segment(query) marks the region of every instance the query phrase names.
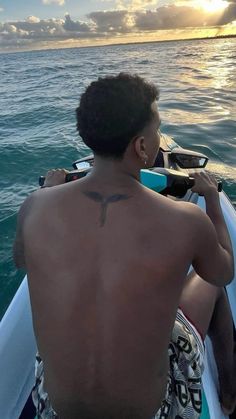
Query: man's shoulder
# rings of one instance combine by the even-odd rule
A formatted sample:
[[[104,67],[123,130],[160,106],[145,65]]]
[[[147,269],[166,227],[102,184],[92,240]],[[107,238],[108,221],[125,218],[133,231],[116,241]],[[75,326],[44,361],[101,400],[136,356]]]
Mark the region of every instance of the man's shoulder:
[[[38,189],[30,194],[24,201],[21,206],[18,213],[18,222],[22,223],[26,221],[26,219],[35,215],[46,206],[48,205],[48,201],[49,197],[48,194],[44,193],[44,190]]]
[[[173,201],[175,206],[175,210],[190,216],[191,217],[198,217],[202,214],[204,214],[204,212],[195,204],[190,202],[180,201]]]
[[[201,208],[200,208],[195,204],[188,202],[178,201],[174,201],[174,210],[186,219],[186,222],[198,223],[202,221],[202,220],[206,218],[206,215]]]
[[[178,224],[181,228],[185,225],[190,229],[195,227],[203,222],[207,217],[205,213],[195,204],[187,202],[179,201],[164,197],[159,195],[158,200],[156,200],[156,206],[160,208],[162,212],[165,219],[172,220],[173,223]]]
[[[33,192],[28,196],[26,198],[21,205],[21,206],[18,213],[18,219],[22,220],[27,217],[27,216],[32,208],[33,204],[34,205],[37,194],[37,191]]]
[[[194,216],[198,216],[199,212],[203,213],[203,211],[195,204],[188,202],[176,200],[169,197],[164,196],[158,193],[151,191],[150,190],[151,194],[148,196],[153,199],[152,200],[155,206],[162,206],[163,208],[167,208],[177,213],[185,213]]]

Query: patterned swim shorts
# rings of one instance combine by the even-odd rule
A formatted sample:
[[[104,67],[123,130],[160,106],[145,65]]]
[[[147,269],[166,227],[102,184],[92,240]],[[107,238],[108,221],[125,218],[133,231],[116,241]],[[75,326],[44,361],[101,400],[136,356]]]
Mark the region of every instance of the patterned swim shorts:
[[[39,419],[54,419],[58,418],[57,414],[55,412],[52,407],[49,399],[48,394],[44,389],[44,375],[43,362],[39,354],[36,355],[35,368],[35,385],[32,392],[32,399],[36,409],[36,418]]]
[[[169,359],[169,366],[168,379],[165,397],[160,408],[154,418],[159,419],[199,419],[202,408],[202,381],[204,350],[204,345],[201,337],[197,330],[185,316],[182,311],[178,309],[170,343],[168,351]]]

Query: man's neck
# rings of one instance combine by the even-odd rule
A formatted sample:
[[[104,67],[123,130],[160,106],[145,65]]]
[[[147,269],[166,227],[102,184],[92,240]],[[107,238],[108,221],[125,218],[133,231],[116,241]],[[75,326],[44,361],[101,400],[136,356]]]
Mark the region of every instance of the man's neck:
[[[106,181],[108,180],[110,184],[111,183],[124,185],[133,184],[140,180],[140,172],[139,168],[133,167],[127,164],[125,160],[120,160],[104,158],[95,156],[94,165],[93,169],[91,173],[91,177]]]

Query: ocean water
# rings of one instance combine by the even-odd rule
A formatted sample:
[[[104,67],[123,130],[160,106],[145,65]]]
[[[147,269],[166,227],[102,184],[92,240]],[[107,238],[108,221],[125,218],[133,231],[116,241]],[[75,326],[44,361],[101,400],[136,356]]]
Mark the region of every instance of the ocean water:
[[[149,79],[159,85],[161,93],[159,106],[162,120],[162,131],[174,137],[177,142],[184,147],[204,152],[210,158],[209,169],[224,180],[224,188],[235,205],[236,203],[236,75],[235,67],[236,57],[236,38],[226,39],[156,43],[41,51],[7,54],[0,54],[0,225],[0,319],[5,311],[24,276],[24,272],[16,271],[12,261],[12,246],[15,232],[17,211],[28,194],[37,188],[39,175],[45,174],[48,169],[59,167],[70,168],[73,161],[88,154],[89,150],[83,145],[76,132],[75,111],[81,93],[88,84],[99,76],[126,71],[136,73]]]

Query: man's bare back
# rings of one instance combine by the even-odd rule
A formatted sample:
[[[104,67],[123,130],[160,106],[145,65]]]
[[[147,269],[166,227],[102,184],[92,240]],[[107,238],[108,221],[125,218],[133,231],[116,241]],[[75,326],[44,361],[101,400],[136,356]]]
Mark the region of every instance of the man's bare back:
[[[187,241],[189,227],[178,204],[150,192],[138,184],[128,188],[101,187],[88,179],[38,192],[32,199],[31,215],[24,229],[25,253],[35,327],[39,344],[39,352],[45,361],[46,386],[56,410],[64,409],[63,398],[68,404],[77,398],[96,411],[109,405],[109,398],[116,412],[118,407],[129,409],[134,406],[147,418],[155,412],[162,397],[166,381],[167,357],[166,350],[174,320],[176,306],[194,249],[193,243]],[[124,195],[121,199],[108,205],[103,226],[101,228],[101,203],[88,196],[88,192],[96,192],[105,197]]]
[[[151,418],[159,408],[165,391],[168,365],[167,350],[179,300],[185,278],[191,263],[207,281],[227,283],[231,276],[231,259],[228,267],[219,245],[214,227],[204,214],[193,205],[174,202],[143,187],[139,182],[139,171],[143,164],[143,150],[148,153],[151,165],[158,149],[158,139],[156,131],[160,123],[157,110],[152,122],[142,131],[143,135],[129,145],[122,161],[102,159],[95,156],[95,167],[92,174],[81,180],[36,192],[22,206],[19,238],[23,244],[24,262],[27,269],[35,330],[39,351],[44,362],[45,376],[45,386],[53,406],[61,419],[88,418]],[[143,139],[147,136],[147,147],[143,149]],[[205,254],[202,249],[205,243],[207,247]]]

